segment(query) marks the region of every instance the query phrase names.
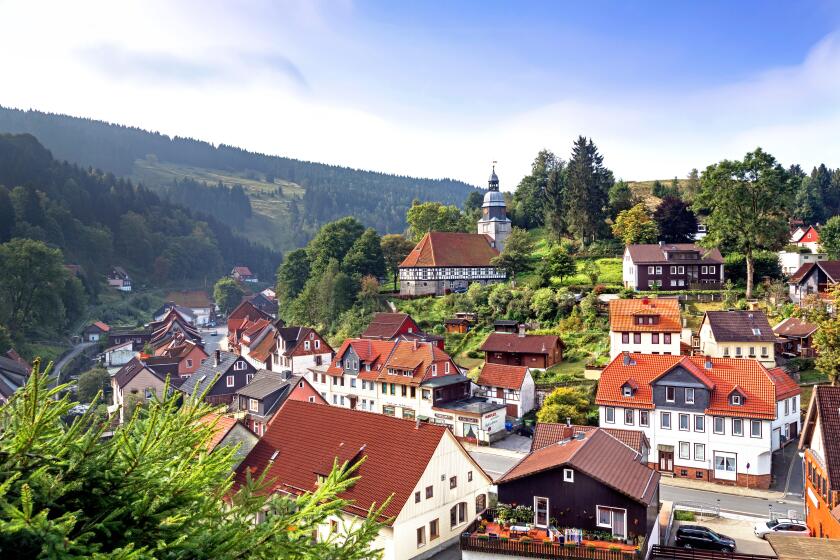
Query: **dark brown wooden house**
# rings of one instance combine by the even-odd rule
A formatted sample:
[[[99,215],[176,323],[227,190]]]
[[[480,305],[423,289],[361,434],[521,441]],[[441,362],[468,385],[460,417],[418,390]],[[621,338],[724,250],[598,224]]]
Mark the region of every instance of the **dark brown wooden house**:
[[[604,531],[622,539],[655,538],[657,533],[652,531],[657,523],[659,508],[659,473],[642,462],[640,453],[604,430],[597,428],[587,431],[575,431],[570,427],[568,437],[532,451],[497,481],[499,502],[507,504],[525,505],[534,509],[534,526],[545,529],[549,526],[578,528],[587,531]]]
[[[545,369],[562,361],[563,343],[557,335],[530,335],[525,333],[521,327],[519,332],[515,334],[494,332],[490,334],[480,348],[485,354],[485,362],[490,363],[520,366],[539,369]]]
[[[805,357],[809,358],[817,356],[813,344],[813,337],[818,328],[818,326],[794,317],[790,317],[782,321],[772,329],[777,338],[776,347],[776,354],[788,357]]]

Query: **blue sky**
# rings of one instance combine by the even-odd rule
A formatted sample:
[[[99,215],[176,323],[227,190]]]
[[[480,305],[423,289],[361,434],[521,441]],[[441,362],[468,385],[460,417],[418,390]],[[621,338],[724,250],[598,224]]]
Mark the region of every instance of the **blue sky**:
[[[413,175],[457,178],[481,185],[491,160],[498,160],[503,188],[512,189],[544,146],[565,157],[578,133],[593,137],[617,175],[629,179],[666,178],[763,146],[785,163],[840,165],[840,2],[327,2],[296,0],[225,2],[49,2],[0,0],[0,51],[19,54],[0,58],[0,104],[97,118],[292,157]]]

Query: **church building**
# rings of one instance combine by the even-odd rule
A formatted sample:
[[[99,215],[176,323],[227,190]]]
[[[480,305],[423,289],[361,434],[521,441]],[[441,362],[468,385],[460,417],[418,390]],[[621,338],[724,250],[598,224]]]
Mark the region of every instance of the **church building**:
[[[449,292],[464,292],[470,283],[478,282],[482,285],[506,281],[506,272],[491,265],[491,260],[501,252],[511,232],[511,222],[507,216],[504,197],[499,190],[499,180],[494,168],[489,181],[489,191],[485,194],[482,206],[482,216],[477,225],[477,233],[445,232],[427,232],[399,266],[400,293],[406,295],[443,295]]]

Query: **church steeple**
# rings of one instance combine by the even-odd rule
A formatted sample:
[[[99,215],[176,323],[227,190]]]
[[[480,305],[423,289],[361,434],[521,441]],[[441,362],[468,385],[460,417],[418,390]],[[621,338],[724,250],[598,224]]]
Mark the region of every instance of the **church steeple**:
[[[482,207],[482,216],[478,223],[478,233],[487,235],[492,238],[494,247],[501,251],[507,238],[511,231],[511,223],[507,216],[504,196],[499,190],[499,179],[495,171],[495,160],[488,183],[488,191],[484,197]]]

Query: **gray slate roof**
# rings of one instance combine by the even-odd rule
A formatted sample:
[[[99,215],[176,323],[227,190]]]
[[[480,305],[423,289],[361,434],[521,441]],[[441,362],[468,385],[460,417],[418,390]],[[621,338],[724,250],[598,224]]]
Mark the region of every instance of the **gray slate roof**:
[[[230,369],[240,356],[230,352],[221,351],[219,365],[215,365],[215,355],[211,355],[202,365],[180,386],[180,390],[188,394],[196,393],[200,394],[207,390],[213,383]]]
[[[718,248],[709,249],[705,249],[691,243],[675,244],[671,243],[662,245],[656,244],[633,244],[626,246],[629,253],[634,264],[651,263],[666,263],[680,265],[688,264],[694,262],[713,263],[711,264],[724,263],[723,258]],[[673,261],[668,261],[665,253],[670,251],[698,251],[700,254],[700,261],[685,260]]]
[[[717,342],[775,342],[776,336],[771,327],[764,312],[760,311],[736,310],[729,310],[725,311],[707,311],[704,320],[709,322],[714,337]],[[753,329],[757,329],[757,335]]]
[[[301,376],[292,376],[287,379],[283,373],[275,372],[267,370],[260,370],[255,375],[251,382],[239,390],[236,394],[251,398],[262,399],[278,391],[296,384]]]

